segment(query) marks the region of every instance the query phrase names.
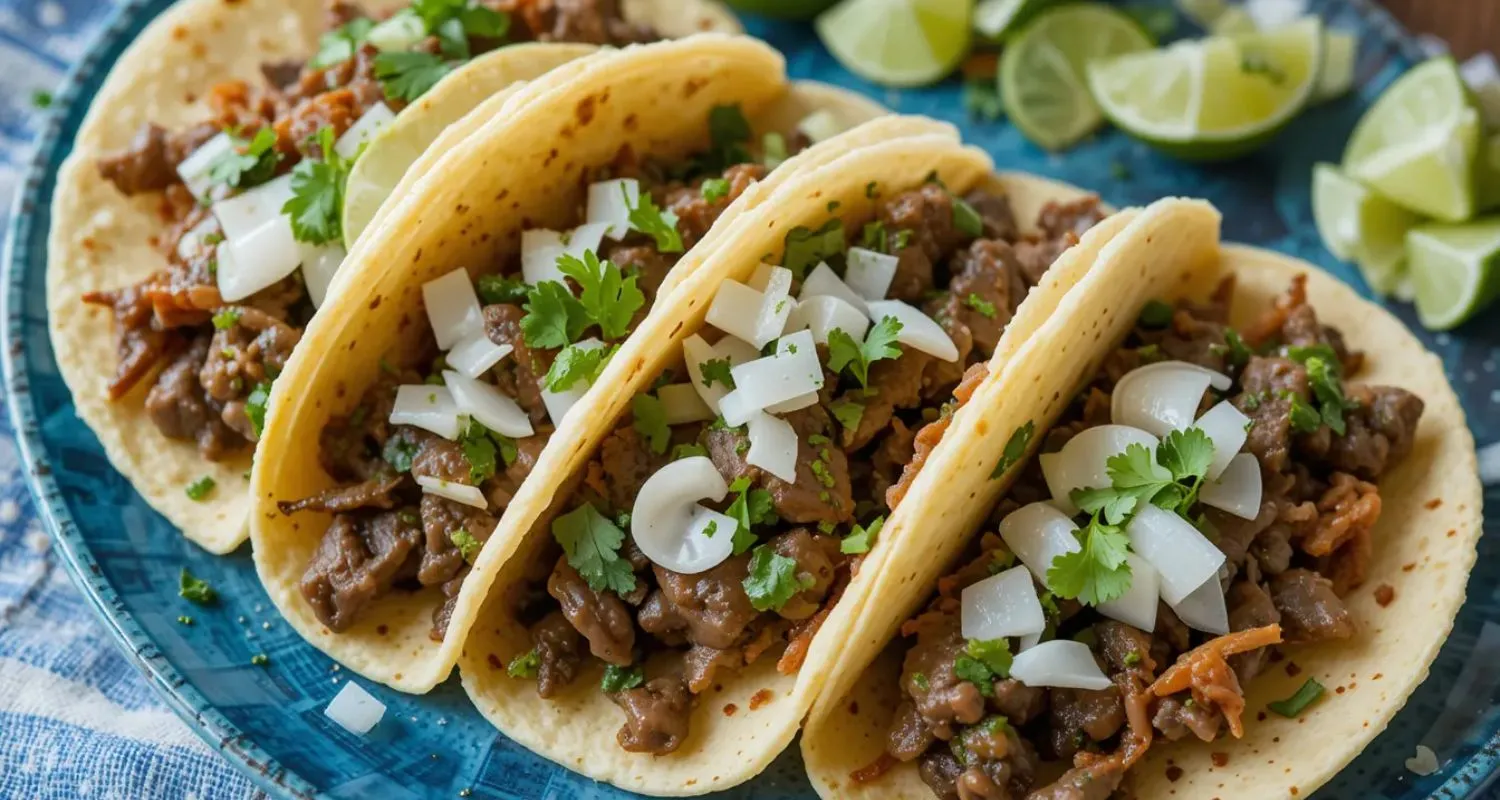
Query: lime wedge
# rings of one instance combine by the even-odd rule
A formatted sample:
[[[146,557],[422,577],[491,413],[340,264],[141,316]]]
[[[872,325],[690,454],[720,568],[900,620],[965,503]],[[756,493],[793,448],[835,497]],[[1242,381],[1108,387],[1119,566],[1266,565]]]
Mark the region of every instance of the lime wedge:
[[[974,9],[973,22],[974,30],[985,37],[995,40],[1000,40],[1033,17],[1041,10],[1056,0],[980,0]]]
[[[1207,28],[1213,35],[1219,36],[1252,33],[1258,30],[1254,20],[1247,11],[1239,7],[1232,7],[1224,10]]]
[[[726,0],[727,4],[737,10],[760,14],[778,19],[799,20],[809,20],[834,4],[835,0]]]
[[[1000,92],[1006,113],[1028,139],[1045,148],[1057,150],[1068,146],[1100,127],[1104,118],[1087,90],[1083,72],[1091,61],[1149,49],[1154,45],[1145,30],[1129,16],[1103,4],[1080,3],[1047,10],[1017,32],[1002,54],[999,72]]]
[[[1335,165],[1321,163],[1314,166],[1312,190],[1313,213],[1318,231],[1328,249],[1339,259],[1357,262],[1367,282],[1376,291],[1384,295],[1393,292],[1403,276],[1406,256],[1405,233],[1421,221],[1421,217],[1400,207],[1340,172]]]
[[[1304,107],[1312,91],[1322,59],[1322,23],[1311,17],[1275,31],[1215,37],[1180,43],[1158,50],[1127,55],[1089,65],[1089,87],[1109,119],[1126,132],[1176,156],[1192,160],[1216,160],[1240,156],[1263,145]]]
[[[1480,211],[1488,211],[1500,207],[1500,133],[1494,133],[1482,147],[1478,167],[1478,206]]]
[[[1330,31],[1325,34],[1324,45],[1324,58],[1313,93],[1312,102],[1321,103],[1341,96],[1349,91],[1353,85],[1358,46],[1358,41],[1354,34],[1342,31]]]
[[[1417,66],[1393,83],[1359,121],[1342,157],[1345,171],[1398,203],[1414,211],[1448,221],[1464,221],[1472,216],[1475,208],[1474,185],[1475,163],[1480,137],[1480,118],[1451,59],[1437,58]]]
[[[1226,0],[1177,0],[1173,5],[1195,24],[1204,29],[1210,29],[1220,16],[1228,11],[1229,7]]]
[[[1493,301],[1500,289],[1500,218],[1489,218],[1471,223],[1455,225],[1434,224],[1415,228],[1407,234],[1406,242],[1418,316],[1423,325],[1432,330],[1447,330],[1457,326]]]
[[[903,87],[931,84],[946,76],[958,65],[968,51],[970,36],[970,22],[974,0],[845,0],[816,18],[815,27],[824,44],[843,65],[859,76],[886,86]]]

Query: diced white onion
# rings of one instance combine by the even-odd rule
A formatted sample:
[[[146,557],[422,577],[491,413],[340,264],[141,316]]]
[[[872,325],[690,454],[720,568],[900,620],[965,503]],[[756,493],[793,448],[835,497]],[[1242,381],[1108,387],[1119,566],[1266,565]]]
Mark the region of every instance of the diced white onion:
[[[767,264],[762,262],[758,264],[746,284],[757,291],[765,292],[769,285],[775,269],[781,269],[775,265]]]
[[[938,323],[919,309],[899,300],[882,300],[868,302],[870,317],[878,322],[886,317],[893,317],[902,324],[897,336],[897,341],[941,360],[950,362],[957,361],[959,354],[957,348],[948,334]]]
[[[747,423],[758,412],[765,409],[755,407],[755,399],[747,393],[736,390],[724,395],[719,402],[719,413],[725,420],[728,425],[736,427]]]
[[[513,346],[509,344],[498,344],[492,341],[485,332],[481,331],[478,335],[471,335],[454,345],[446,356],[446,362],[467,378],[477,378],[486,372],[506,356],[513,352]]]
[[[1174,430],[1186,429],[1192,425],[1204,393],[1212,385],[1223,390],[1229,389],[1230,381],[1226,376],[1186,362],[1168,361],[1143,366],[1128,373],[1117,383],[1111,399],[1111,417],[1113,422],[1142,429],[1161,438]]]
[[[1109,688],[1112,684],[1100,669],[1090,649],[1082,643],[1063,638],[1040,643],[1016,655],[1011,666],[1011,676],[1029,687],[1048,687],[1071,688],[1097,691]]]
[[[364,145],[372,141],[395,121],[395,115],[385,103],[379,102],[372,106],[336,140],[334,148],[336,153],[346,159],[353,159]]]
[[[453,370],[444,370],[443,378],[460,413],[466,414],[493,431],[512,438],[524,438],[533,435],[534,431],[529,416],[514,399],[504,394],[491,384],[464,376]]]
[[[483,314],[472,280],[465,269],[458,268],[436,279],[423,283],[422,290],[426,312],[439,348],[445,351],[452,349],[458,343],[474,336],[484,335]]]
[[[409,425],[422,428],[450,440],[458,439],[460,431],[460,412],[449,390],[444,386],[411,384],[399,386],[389,419],[390,423],[396,425]]]
[[[273,220],[280,220],[286,225],[290,236],[290,221],[281,211],[285,203],[292,198],[291,175],[287,174],[241,193],[215,202],[211,211],[218,220],[226,239],[232,241],[246,236],[260,229]]]
[[[717,413],[720,399],[731,390],[718,381],[714,381],[711,386],[705,384],[701,365],[717,358],[713,347],[695,333],[687,337],[683,342],[684,360],[690,384],[705,404]]]
[[[226,132],[220,132],[206,141],[180,162],[176,168],[176,172],[194,198],[201,199],[208,194],[213,185],[209,175],[214,164],[234,149],[234,142]]]
[[[1071,491],[1082,488],[1100,488],[1112,485],[1107,470],[1107,459],[1122,452],[1131,444],[1141,444],[1154,455],[1158,440],[1149,433],[1126,425],[1115,424],[1097,426],[1086,429],[1070,439],[1059,453],[1040,455],[1039,462],[1053,501],[1069,517],[1079,511],[1071,499]]]
[[[787,320],[797,303],[789,297],[793,278],[791,271],[781,267],[770,267],[765,279],[761,302],[756,319],[755,336],[747,341],[757,347],[761,347],[782,335],[787,325]]]
[[[553,392],[544,385],[540,387],[541,396],[549,416],[555,427],[561,427],[563,420],[574,405],[584,397],[591,385],[590,381],[579,379],[567,389],[559,392]],[[592,337],[576,342],[573,346],[585,350],[602,348],[605,344],[597,338]]]
[[[324,715],[349,732],[362,736],[370,732],[382,718],[386,710],[386,706],[354,681],[347,681],[324,710]]]
[[[823,141],[837,135],[843,131],[844,127],[833,113],[826,109],[820,109],[803,118],[798,124],[797,130],[814,143]]]
[[[864,313],[841,298],[830,295],[818,295],[799,302],[787,324],[789,330],[809,330],[818,344],[827,344],[830,331],[840,329],[857,341],[862,341],[870,325],[870,320]]]
[[[701,421],[712,420],[717,413],[705,403],[693,386],[684,383],[665,385],[657,389],[657,395],[663,406],[667,425],[672,426]]]
[[[1213,443],[1214,449],[1213,460],[1206,474],[1209,481],[1218,479],[1238,453],[1246,441],[1251,420],[1241,412],[1229,401],[1224,400],[1212,407],[1197,420],[1195,426],[1203,431]]]
[[[607,223],[588,223],[578,226],[568,233],[565,249],[566,254],[582,259],[586,252],[594,252],[597,256],[606,232],[612,227]]]
[[[630,231],[629,213],[631,208],[638,203],[640,191],[639,182],[635,179],[625,178],[592,183],[588,188],[586,218],[586,223],[600,223],[606,225],[605,235],[616,241],[623,239]]]
[[[868,316],[873,316],[869,310],[865,299],[858,294],[847,284],[824,262],[820,262],[807,276],[803,281],[798,300],[803,301],[815,296],[826,295],[834,296],[844,300]]]
[[[799,440],[796,433],[790,424],[779,418],[760,411],[749,419],[747,435],[750,445],[745,457],[746,463],[763,469],[780,479],[789,483],[795,483]]]
[[[1034,502],[1011,512],[999,524],[999,534],[1009,548],[1044,586],[1048,586],[1046,574],[1055,558],[1080,549],[1081,545],[1074,533],[1076,526],[1069,517],[1048,502]]]
[[[487,501],[485,495],[478,487],[450,481],[437,477],[424,475],[415,477],[417,484],[423,489],[424,493],[432,494],[456,502],[482,509],[487,508]]]
[[[1286,26],[1305,16],[1307,12],[1307,0],[1246,0],[1245,9],[1258,30],[1267,31]]]
[[[1149,562],[1134,553],[1127,553],[1126,561],[1131,573],[1130,585],[1125,594],[1098,607],[1099,612],[1105,616],[1132,626],[1148,633],[1154,631],[1159,599],[1159,575]]]
[[[384,52],[409,50],[428,35],[423,20],[413,13],[401,12],[371,28],[366,38],[373,45]]]
[[[219,231],[218,221],[211,215],[206,217],[183,234],[178,240],[176,251],[180,259],[187,261],[199,250],[207,246],[204,242],[204,237]]]
[[[801,331],[782,338],[776,354],[732,367],[731,373],[737,388],[720,400],[720,412],[730,425],[746,424],[754,412],[819,390],[823,384],[822,366],[810,331]]]
[[[671,571],[686,574],[696,574],[717,566],[731,555],[733,548],[732,540],[738,524],[733,518],[718,514],[699,505],[699,500],[722,501],[728,492],[728,486],[710,459],[704,456],[692,456],[671,462],[650,476],[637,492],[631,515],[631,534],[637,545],[651,561]],[[711,522],[716,524],[712,536],[705,533]]]
[[[1217,574],[1211,577],[1180,602],[1170,605],[1181,621],[1194,629],[1220,635],[1227,634],[1229,630],[1226,602],[1219,578]]]
[[[525,282],[533,286],[550,280],[565,284],[566,277],[557,267],[557,259],[567,251],[563,241],[564,235],[557,231],[542,229],[529,229],[522,232],[521,256],[522,262],[522,275]]]
[[[1040,643],[1042,633],[1025,634],[1019,638],[1017,653],[1023,652],[1035,646]]]
[[[231,303],[248,297],[286,278],[294,272],[301,263],[303,254],[301,246],[294,238],[289,218],[276,214],[253,232],[228,239],[219,250],[216,282],[223,300]]]
[[[868,301],[878,301],[884,299],[894,278],[898,263],[898,257],[862,248],[855,247],[848,250],[845,283],[854,291]]]
[[[986,641],[1000,638],[1040,633],[1045,630],[1046,618],[1030,574],[1025,566],[1017,566],[977,582],[965,588],[961,595],[961,633],[967,639]]]
[[[1261,472],[1257,458],[1247,452],[1235,456],[1217,480],[1206,482],[1201,488],[1199,498],[1203,503],[1247,520],[1255,520],[1260,512],[1263,488]]]
[[[706,321],[717,328],[758,348],[766,343],[755,344],[759,328],[759,316],[764,300],[764,294],[738,281],[726,280],[717,289],[706,316]]]
[[[340,245],[332,243],[320,246],[301,243],[301,268],[310,299],[315,308],[321,308],[326,299],[327,291],[347,254]]]
[[[1160,595],[1170,604],[1178,603],[1210,577],[1216,576],[1225,559],[1224,554],[1191,524],[1177,515],[1149,503],[1140,503],[1126,528],[1132,550],[1151,563],[1160,575]]]
[[[772,414],[785,414],[806,408],[817,403],[819,399],[819,392],[810,392],[789,400],[766,407],[765,412]]]

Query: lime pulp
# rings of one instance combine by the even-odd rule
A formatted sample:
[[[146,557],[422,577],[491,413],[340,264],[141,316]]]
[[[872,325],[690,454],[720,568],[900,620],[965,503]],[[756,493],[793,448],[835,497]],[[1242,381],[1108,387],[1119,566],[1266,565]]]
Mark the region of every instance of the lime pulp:
[[[1500,218],[1490,218],[1470,223],[1455,225],[1434,224],[1415,228],[1407,234],[1406,242],[1418,317],[1424,326],[1433,330],[1446,330],[1457,326],[1491,303],[1500,291]]]
[[[859,76],[884,86],[903,87],[927,85],[942,79],[956,68],[968,51],[973,0],[844,0],[815,19],[815,27],[824,44],[841,64]]]

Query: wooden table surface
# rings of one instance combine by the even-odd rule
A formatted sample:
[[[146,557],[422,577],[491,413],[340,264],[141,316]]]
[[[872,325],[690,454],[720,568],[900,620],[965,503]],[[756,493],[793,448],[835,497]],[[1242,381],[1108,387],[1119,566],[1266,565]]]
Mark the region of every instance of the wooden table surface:
[[[1500,57],[1500,0],[1380,0],[1384,5],[1413,32],[1434,34],[1448,41],[1456,57],[1463,59],[1485,48]]]

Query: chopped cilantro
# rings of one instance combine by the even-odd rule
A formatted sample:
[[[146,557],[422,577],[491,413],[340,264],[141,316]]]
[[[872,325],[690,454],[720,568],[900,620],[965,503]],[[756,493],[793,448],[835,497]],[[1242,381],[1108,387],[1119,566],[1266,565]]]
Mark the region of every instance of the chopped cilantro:
[[[468,38],[472,36],[493,39],[503,39],[509,31],[509,18],[506,14],[466,0],[414,0],[409,12],[422,19],[426,31],[438,38],[441,51],[449,57],[462,60],[470,57]]]
[[[772,499],[769,491],[758,488],[752,488],[750,478],[740,477],[730,484],[730,491],[737,493],[737,497],[723,513],[734,518],[739,522],[733,538],[733,554],[738,555],[749,550],[757,542],[752,526],[774,523],[776,517],[772,509]]]
[[[994,303],[985,300],[976,293],[970,292],[964,300],[965,305],[986,318],[993,319],[996,317],[997,310]]]
[[[245,413],[257,438],[262,434],[269,397],[271,390],[271,383],[266,380],[257,384],[246,398],[245,405]]]
[[[707,457],[709,454],[707,448],[700,444],[696,443],[684,443],[675,445],[672,449],[670,458],[674,461],[683,458],[697,456]]]
[[[31,104],[34,108],[42,110],[49,109],[53,102],[53,96],[49,91],[39,89],[34,91],[31,96]]]
[[[635,205],[629,206],[628,219],[633,229],[652,237],[658,250],[663,253],[679,253],[684,251],[684,243],[681,235],[676,226],[678,218],[674,212],[658,208],[649,192],[642,191],[638,195]],[[628,206],[631,201],[623,185],[621,189]]]
[[[912,683],[919,691],[926,692],[930,690],[930,682],[925,673],[921,672],[917,672],[912,675]]]
[[[234,132],[229,132],[233,147],[217,158],[209,169],[209,180],[213,183],[235,188],[246,189],[268,181],[273,177],[281,156],[275,147],[277,136],[272,126],[263,126],[249,139],[245,139]]]
[[[961,232],[971,237],[978,237],[983,235],[983,219],[975,208],[965,200],[955,195],[951,195],[953,206],[953,219],[955,227]]]
[[[217,602],[217,593],[208,583],[192,575],[184,566],[180,571],[179,582],[179,596],[199,605],[209,605]]]
[[[984,697],[992,697],[994,693],[993,685],[995,678],[994,674],[985,663],[969,655],[959,655],[953,663],[953,672],[959,679],[973,683]]]
[[[1057,596],[1076,599],[1088,605],[1098,605],[1123,596],[1130,586],[1131,573],[1125,558],[1128,551],[1129,539],[1119,526],[1104,524],[1096,513],[1084,529],[1078,533],[1083,548],[1055,557],[1047,571],[1046,583]]]
[[[1147,302],[1143,307],[1137,319],[1137,325],[1144,328],[1157,329],[1168,327],[1173,318],[1174,310],[1171,305],[1162,301],[1153,299]]]
[[[527,299],[528,287],[524,280],[517,277],[507,277],[491,274],[487,274],[479,277],[476,283],[477,292],[481,301],[486,305],[495,304],[518,304],[523,302]]]
[[[564,549],[568,562],[595,591],[611,590],[619,594],[627,594],[636,587],[636,579],[630,563],[618,555],[625,537],[624,532],[590,503],[586,503],[573,511],[559,517],[551,525],[553,536]]]
[[[1336,435],[1343,436],[1346,432],[1345,412],[1354,408],[1356,404],[1345,397],[1339,377],[1337,360],[1327,360],[1322,357],[1308,357],[1305,364],[1310,384],[1318,401],[1322,422],[1328,426]]]
[[[721,178],[710,178],[703,182],[700,189],[701,196],[707,203],[716,203],[728,196],[730,189],[730,184],[728,180]]]
[[[1124,657],[1123,662],[1126,667],[1133,667],[1139,664],[1142,659],[1140,652],[1133,650],[1127,653]]]
[[[1274,701],[1267,704],[1267,708],[1281,716],[1288,718],[1296,718],[1309,706],[1320,698],[1325,692],[1325,687],[1314,678],[1309,677],[1303,684],[1291,697],[1278,701]]]
[[[568,390],[580,381],[590,384],[597,380],[615,349],[614,347],[599,347],[587,348],[571,344],[560,351],[549,368],[543,380],[548,390],[552,392],[560,392]]]
[[[320,38],[318,51],[308,64],[311,68],[321,69],[353,58],[359,47],[375,24],[374,20],[367,17],[358,17],[329,32],[323,34]]]
[[[643,685],[645,681],[644,672],[639,666],[621,667],[609,663],[606,668],[600,684],[601,691],[608,693],[614,693],[637,688]]]
[[[237,307],[230,306],[222,308],[212,316],[212,323],[214,328],[218,330],[227,330],[234,327],[238,322],[242,314],[241,310]]]
[[[713,359],[700,363],[699,368],[705,388],[711,387],[716,380],[726,388],[732,390],[736,388],[731,372],[731,362],[726,356],[725,358]]]
[[[632,427],[648,444],[652,452],[658,455],[666,453],[671,434],[664,405],[658,397],[647,393],[640,393],[632,398],[631,405],[633,418]]]
[[[829,410],[846,433],[845,439],[852,438],[853,434],[859,428],[865,408],[863,404],[850,400],[841,399],[829,404]]]
[[[726,167],[751,160],[746,145],[752,137],[751,126],[738,105],[721,105],[711,108],[708,121],[712,150],[706,159],[706,167],[710,170],[721,170]]]
[[[798,575],[796,560],[776,553],[769,545],[760,545],[754,548],[748,568],[749,573],[742,583],[753,608],[758,611],[779,610],[797,594],[812,585],[816,581],[809,575]]]
[[[477,555],[482,547],[482,543],[464,528],[460,527],[449,532],[449,537],[451,541],[458,549],[464,561],[472,564]]]
[[[1018,426],[1009,438],[1002,451],[1000,460],[990,475],[991,479],[998,479],[1024,456],[1035,431],[1034,421],[1028,420],[1024,425]]]
[[[563,283],[549,280],[537,284],[528,291],[526,304],[523,308],[526,312],[520,323],[526,344],[530,347],[549,349],[562,348],[577,340],[583,331],[591,324],[588,312]]]
[[[410,472],[413,460],[418,450],[417,445],[403,436],[397,435],[387,439],[382,448],[382,457],[397,473],[405,473]]]
[[[834,217],[816,230],[801,226],[795,227],[786,235],[783,266],[792,272],[795,279],[800,281],[819,263],[843,254],[846,248],[845,234],[842,220]]]
[[[216,481],[210,476],[203,476],[186,487],[185,492],[189,499],[196,501],[200,501],[207,497],[216,486]]]
[[[1008,642],[1004,637],[992,640],[979,640],[971,639],[967,641],[965,649],[967,655],[979,661],[997,678],[1005,678],[1009,676],[1013,658]]]
[[[1083,510],[1092,514],[1101,512],[1110,525],[1119,525],[1144,501],[1184,514],[1193,503],[1213,457],[1213,443],[1200,428],[1191,428],[1170,433],[1158,446],[1155,455],[1143,445],[1133,443],[1123,452],[1106,459],[1107,472],[1111,480],[1111,486],[1075,490],[1071,498]]]
[[[769,169],[774,169],[786,161],[789,156],[785,138],[780,132],[767,132],[762,138],[762,162]]]
[[[849,534],[842,539],[840,545],[841,552],[845,554],[861,554],[869,552],[885,521],[885,516],[878,517],[866,527],[856,523]]]
[[[323,159],[305,158],[294,167],[291,174],[292,195],[283,206],[282,211],[289,216],[295,239],[317,245],[342,239],[341,218],[345,187],[353,163],[352,159],[345,159],[336,152],[334,130],[324,126],[316,133],[316,141]]]
[[[474,486],[478,486],[495,475],[497,468],[497,445],[491,438],[491,432],[482,424],[470,418],[462,432],[458,441],[464,456],[470,467],[470,478]]]
[[[638,275],[625,276],[620,269],[608,260],[601,261],[592,251],[586,251],[582,259],[569,255],[563,255],[557,261],[557,267],[563,274],[577,282],[580,288],[578,302],[593,324],[598,324],[603,339],[612,340],[623,338],[628,331],[630,321],[645,302],[644,296],[637,285]]]
[[[387,99],[411,102],[421,97],[451,71],[452,66],[440,56],[425,52],[384,52],[375,57],[374,66],[376,77],[382,82]]]
[[[509,661],[506,666],[506,672],[511,678],[526,679],[535,678],[538,674],[541,662],[540,653],[536,647],[526,652],[516,656]]]
[[[877,360],[899,358],[902,351],[896,340],[903,326],[895,317],[887,316],[870,328],[862,342],[858,342],[840,328],[836,328],[829,332],[828,341],[829,353],[827,366],[835,372],[841,372],[846,370],[864,386],[868,386],[870,365]]]
[[[1323,422],[1321,414],[1310,404],[1294,393],[1287,391],[1284,396],[1290,401],[1290,409],[1289,416],[1293,430],[1300,433],[1315,433]]]
[[[1242,367],[1247,363],[1253,353],[1235,329],[1226,328],[1225,333],[1226,351],[1225,356],[1228,363],[1233,366]]]

